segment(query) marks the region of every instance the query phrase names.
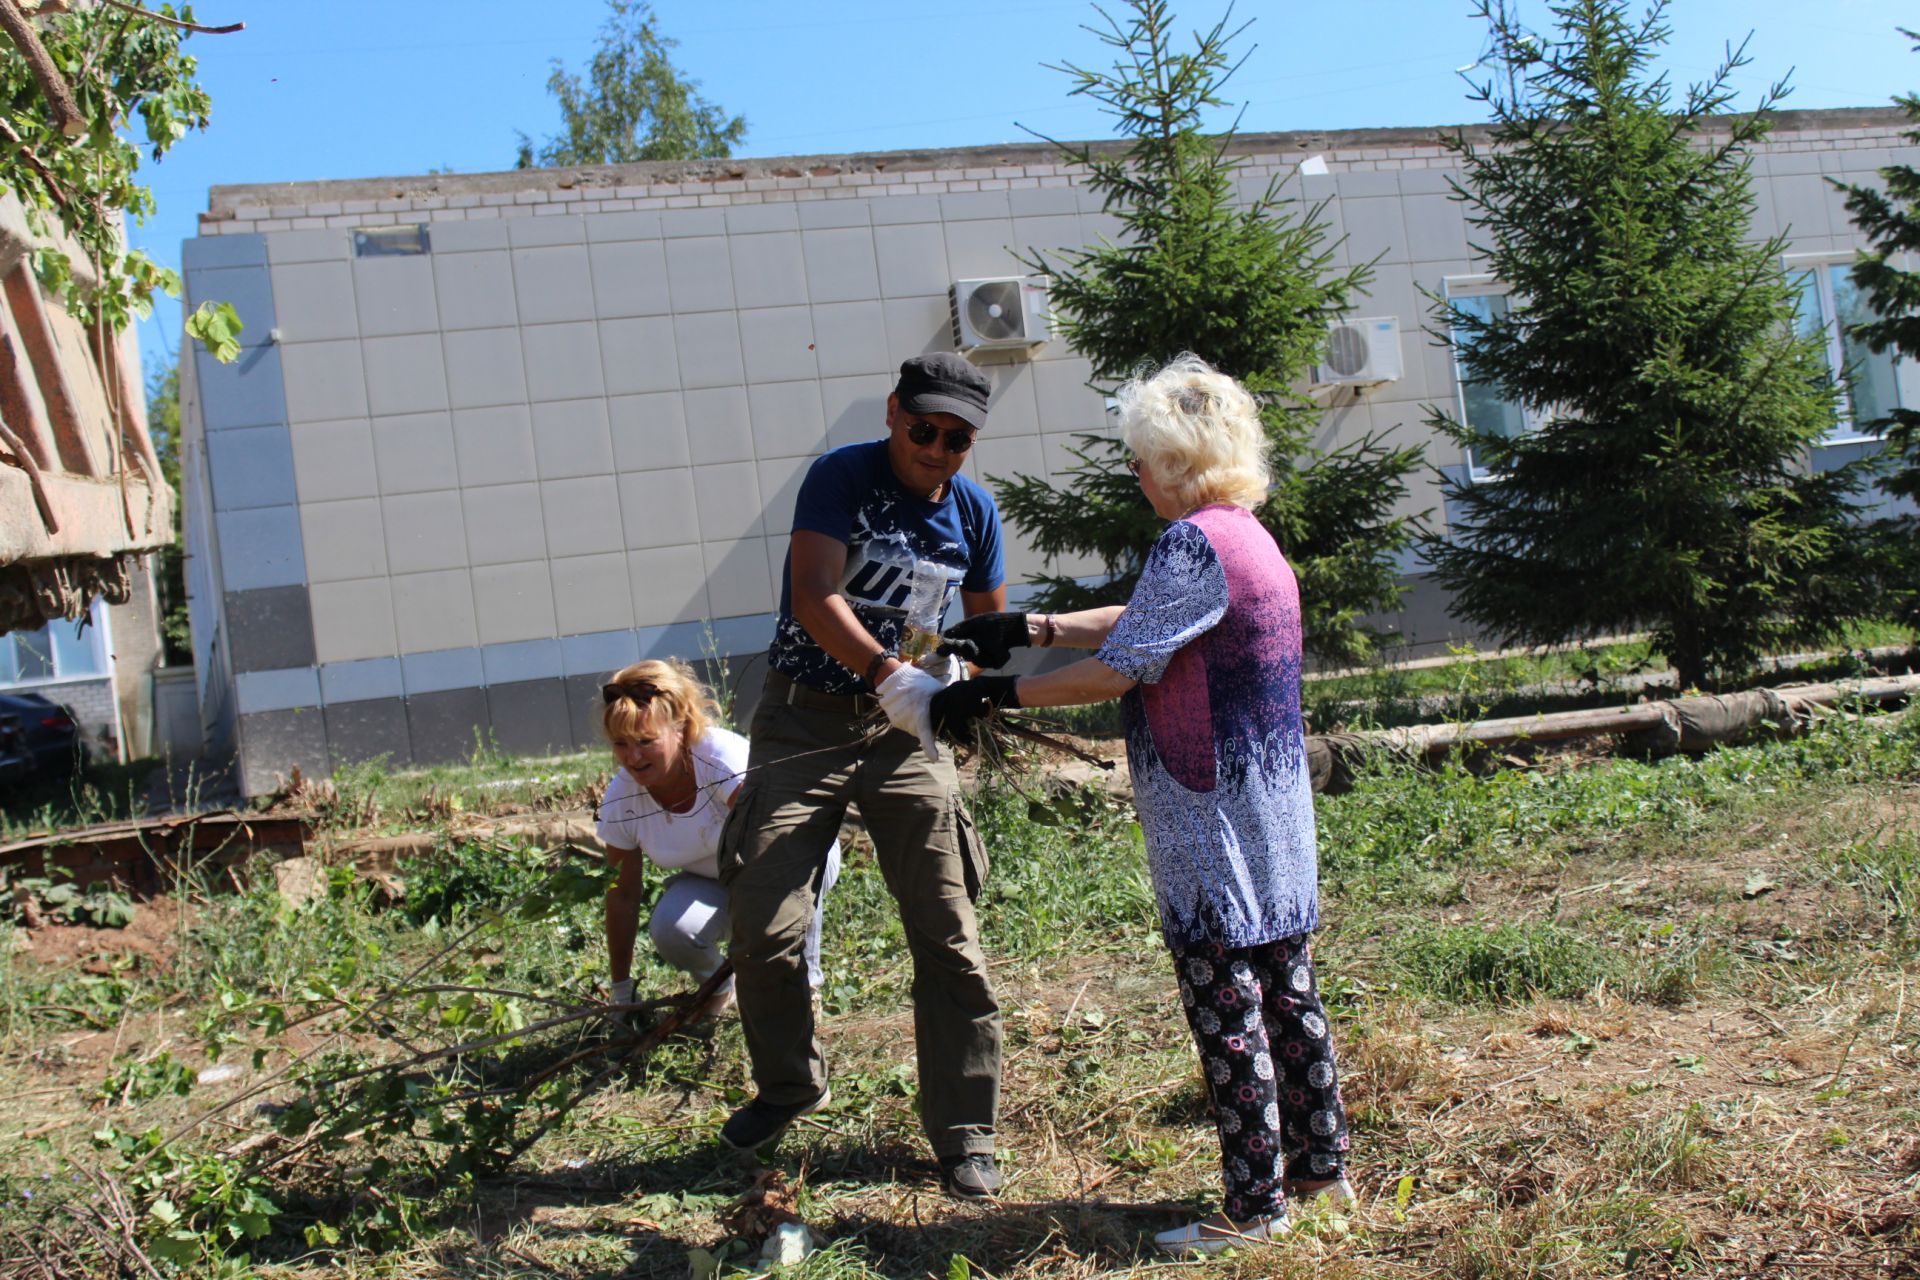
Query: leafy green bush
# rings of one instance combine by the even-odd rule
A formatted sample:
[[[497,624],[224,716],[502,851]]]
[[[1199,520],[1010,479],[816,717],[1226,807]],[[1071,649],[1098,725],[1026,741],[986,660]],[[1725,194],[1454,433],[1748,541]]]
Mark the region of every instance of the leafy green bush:
[[[445,925],[475,909],[506,909],[538,888],[545,878],[549,856],[543,849],[496,843],[453,843],[443,851],[402,860],[399,870],[406,888],[403,910],[407,919],[418,926],[434,919]]]

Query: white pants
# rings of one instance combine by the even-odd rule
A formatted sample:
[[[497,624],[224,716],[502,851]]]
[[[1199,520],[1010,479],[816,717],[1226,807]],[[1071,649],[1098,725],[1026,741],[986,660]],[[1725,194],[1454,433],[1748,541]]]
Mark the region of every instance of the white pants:
[[[718,969],[724,955],[722,945],[730,930],[728,890],[717,881],[691,872],[680,872],[668,880],[650,918],[647,932],[662,960],[703,982]],[[841,866],[841,851],[837,841],[829,848],[805,942],[805,956],[810,986],[817,991],[824,983],[820,957],[822,921],[825,896],[837,880]]]

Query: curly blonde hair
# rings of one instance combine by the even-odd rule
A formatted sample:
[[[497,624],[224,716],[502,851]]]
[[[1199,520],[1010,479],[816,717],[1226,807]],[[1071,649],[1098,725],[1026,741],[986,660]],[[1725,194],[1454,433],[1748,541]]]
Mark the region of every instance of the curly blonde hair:
[[[1223,501],[1252,510],[1264,500],[1272,480],[1265,457],[1266,441],[1256,400],[1236,379],[1218,372],[1200,357],[1185,352],[1156,372],[1132,380],[1117,391],[1121,441],[1151,468],[1156,481],[1184,511]]]
[[[619,697],[601,707],[601,732],[609,742],[639,739],[648,729],[657,727],[662,714],[679,727],[683,740],[689,747],[704,736],[719,713],[718,700],[683,660],[646,660],[621,669],[606,682],[613,685],[649,686],[655,691],[650,698]]]

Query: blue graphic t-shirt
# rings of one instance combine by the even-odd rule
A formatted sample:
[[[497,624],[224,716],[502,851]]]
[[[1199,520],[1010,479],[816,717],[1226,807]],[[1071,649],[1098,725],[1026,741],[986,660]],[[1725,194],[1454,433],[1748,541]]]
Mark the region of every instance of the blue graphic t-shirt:
[[[905,492],[891,468],[885,439],[841,447],[820,457],[811,466],[797,496],[792,528],[824,534],[848,545],[847,564],[839,590],[861,623],[888,652],[897,652],[910,607],[929,616],[936,629],[956,589],[984,593],[1000,586],[1004,577],[1000,523],[995,503],[983,487],[963,475],[953,476],[941,501],[931,502]],[[783,572],[780,608],[769,659],[771,668],[808,687],[835,694],[867,691],[864,680],[824,652],[792,615],[791,555]]]

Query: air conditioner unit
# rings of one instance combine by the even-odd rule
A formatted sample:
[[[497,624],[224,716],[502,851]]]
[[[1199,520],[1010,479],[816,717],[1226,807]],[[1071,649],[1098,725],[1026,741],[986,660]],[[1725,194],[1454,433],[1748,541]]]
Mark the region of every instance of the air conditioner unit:
[[[950,303],[955,348],[962,352],[978,350],[1033,350],[1048,341],[1051,335],[1046,276],[1035,276],[958,280],[950,286]]]
[[[1319,385],[1363,386],[1398,380],[1404,375],[1397,316],[1338,320],[1329,324],[1326,358],[1316,367],[1315,382]]]

